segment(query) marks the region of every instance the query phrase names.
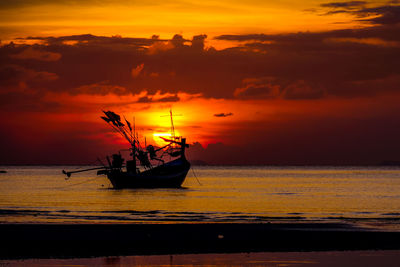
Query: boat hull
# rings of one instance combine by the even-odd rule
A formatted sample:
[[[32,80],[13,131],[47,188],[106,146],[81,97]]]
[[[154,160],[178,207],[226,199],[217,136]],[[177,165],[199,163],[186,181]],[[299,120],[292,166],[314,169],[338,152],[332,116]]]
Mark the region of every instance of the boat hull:
[[[183,183],[190,168],[190,163],[184,158],[180,158],[170,162],[140,173],[132,173],[126,172],[119,170],[113,170],[108,173],[107,176],[110,181],[115,189],[132,188],[180,188]]]

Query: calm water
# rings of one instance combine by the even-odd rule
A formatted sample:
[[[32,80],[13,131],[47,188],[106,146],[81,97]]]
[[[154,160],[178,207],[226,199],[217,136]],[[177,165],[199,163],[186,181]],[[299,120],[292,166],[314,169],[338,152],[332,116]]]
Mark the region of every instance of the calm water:
[[[347,222],[365,226],[400,229],[400,168],[321,167],[194,167],[194,172],[191,170],[184,184],[185,189],[139,189],[113,190],[106,177],[97,175],[93,172],[75,174],[69,180],[65,180],[61,169],[73,170],[79,167],[32,167],[1,167],[9,172],[0,176],[0,223],[116,223],[224,222],[263,222],[290,221],[303,222],[316,221]]]

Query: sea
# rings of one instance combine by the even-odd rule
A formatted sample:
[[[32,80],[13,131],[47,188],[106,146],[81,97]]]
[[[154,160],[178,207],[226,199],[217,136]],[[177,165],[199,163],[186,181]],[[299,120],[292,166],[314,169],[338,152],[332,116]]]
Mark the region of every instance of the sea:
[[[0,170],[8,171],[0,174],[0,223],[57,224],[70,224],[155,223],[159,224],[178,223],[203,223],[218,222],[241,223],[281,223],[292,222],[299,223],[320,222],[352,224],[356,226],[380,229],[400,230],[400,167],[296,167],[254,166],[194,166],[190,171],[181,189],[132,189],[114,190],[105,176],[97,176],[95,171],[73,174],[68,180],[61,170],[70,171],[93,167],[94,166],[1,166]]]

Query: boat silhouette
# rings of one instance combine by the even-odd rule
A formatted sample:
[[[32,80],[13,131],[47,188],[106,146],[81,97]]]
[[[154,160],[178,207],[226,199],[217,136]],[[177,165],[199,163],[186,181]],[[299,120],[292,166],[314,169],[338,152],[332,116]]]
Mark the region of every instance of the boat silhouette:
[[[106,175],[115,189],[132,188],[179,188],[183,183],[190,168],[190,164],[185,155],[185,151],[189,146],[186,142],[186,138],[175,136],[175,131],[173,123],[173,115],[170,109],[171,125],[171,134],[170,139],[159,136],[167,144],[158,148],[151,145],[142,147],[134,123],[133,128],[129,121],[125,118],[125,123],[121,121],[121,117],[117,114],[111,111],[103,111],[105,116],[100,117],[105,121],[117,132],[123,136],[130,144],[129,150],[131,158],[125,162],[120,152],[112,155],[111,159],[107,156],[107,164],[103,164],[103,167],[98,167],[68,172],[64,170],[62,171],[68,178],[74,173],[89,171],[94,170],[98,170],[97,175]],[[167,162],[166,158],[170,159]]]

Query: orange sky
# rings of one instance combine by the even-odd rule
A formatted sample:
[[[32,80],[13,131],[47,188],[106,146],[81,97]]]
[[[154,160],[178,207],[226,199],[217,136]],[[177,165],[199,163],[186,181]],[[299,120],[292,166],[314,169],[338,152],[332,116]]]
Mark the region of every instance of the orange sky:
[[[0,4],[0,24],[3,29],[0,34],[1,40],[10,40],[16,37],[37,36],[58,36],[90,33],[96,35],[103,35],[107,36],[118,35],[140,37],[149,37],[154,34],[160,35],[161,38],[168,38],[177,33],[189,36],[206,33],[210,36],[225,34],[270,33],[283,33],[303,31],[318,31],[358,27],[363,24],[353,20],[354,16],[346,13],[338,13],[331,16],[320,16],[332,8],[321,8],[320,5],[329,1],[313,0],[304,2],[292,0],[274,1],[262,1],[258,0],[244,1],[229,0],[211,1],[169,1],[118,1],[112,0],[90,1],[52,1],[46,0],[30,1],[18,0]],[[385,3],[385,1],[373,1],[374,6],[380,3]]]
[[[83,163],[91,161],[100,154],[109,153],[123,146],[123,141],[100,120],[101,110],[112,110],[135,121],[142,137],[153,143],[153,134],[169,132],[168,112],[171,107],[176,115],[175,126],[194,146],[188,152],[192,158],[215,164],[371,164],[390,159],[400,160],[397,138],[400,114],[398,106],[400,82],[399,54],[400,40],[400,6],[393,1],[349,1],[345,2],[313,1],[200,1],[84,1],[30,1],[20,0],[0,4],[0,108],[3,115],[0,145],[5,148],[0,155],[0,164],[53,163]]]

